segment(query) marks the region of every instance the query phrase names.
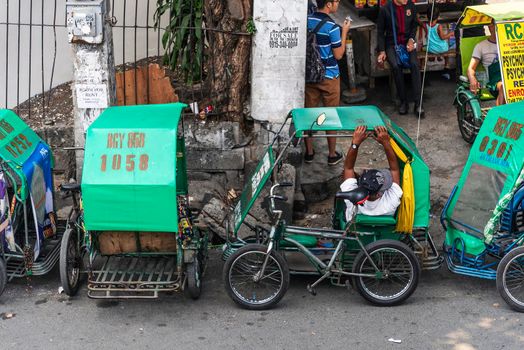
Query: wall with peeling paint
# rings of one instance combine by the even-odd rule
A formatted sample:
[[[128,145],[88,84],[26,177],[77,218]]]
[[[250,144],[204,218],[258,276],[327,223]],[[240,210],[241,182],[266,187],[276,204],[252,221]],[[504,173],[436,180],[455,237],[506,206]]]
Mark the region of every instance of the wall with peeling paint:
[[[304,99],[304,89],[305,61],[307,26],[307,0],[254,0],[253,18],[257,31],[254,37],[252,53],[252,72],[251,77],[252,83],[251,112],[254,119],[260,121],[268,121],[272,123],[282,123],[290,108],[303,107]]]

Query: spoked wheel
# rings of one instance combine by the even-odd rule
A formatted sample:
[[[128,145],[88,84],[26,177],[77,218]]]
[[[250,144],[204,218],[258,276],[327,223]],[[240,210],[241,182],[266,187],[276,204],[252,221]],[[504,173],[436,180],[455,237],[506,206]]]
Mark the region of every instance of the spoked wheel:
[[[7,274],[5,262],[2,256],[0,254],[0,297],[5,289],[7,282]]]
[[[467,99],[465,95],[459,95],[460,103],[457,107],[457,113],[458,123],[459,129],[464,140],[468,143],[472,144],[475,139],[477,135],[477,128],[480,126],[477,118],[475,118],[471,104]]]
[[[285,294],[289,286],[289,269],[287,264],[281,255],[274,251],[270,253],[263,275],[261,274],[263,265],[266,258],[267,247],[259,244],[249,244],[239,249],[229,257],[224,266],[223,275],[226,289],[230,297],[239,305],[244,308],[254,310],[261,310],[270,308],[279,302]]]
[[[199,260],[198,258],[195,258],[194,262],[187,264],[186,267],[187,282],[186,289],[188,296],[195,300],[199,298],[201,294],[201,270]]]
[[[64,233],[61,244],[60,255],[60,273],[61,283],[65,293],[69,296],[75,296],[79,288],[82,263],[82,257],[80,252],[80,248],[76,232],[68,228]]]
[[[358,276],[354,277],[354,284],[359,293],[367,300],[372,303],[379,306],[390,306],[399,304],[406,300],[415,290],[418,284],[420,271],[420,264],[414,253],[403,243],[393,240],[381,240],[368,244],[365,248],[371,258],[371,261],[362,250],[355,259],[353,267],[353,273],[368,274],[373,275],[373,277],[366,277]]]
[[[502,297],[511,308],[519,312],[524,312],[524,247],[519,247],[512,250],[502,258],[497,269],[497,274],[496,278],[497,288]]]

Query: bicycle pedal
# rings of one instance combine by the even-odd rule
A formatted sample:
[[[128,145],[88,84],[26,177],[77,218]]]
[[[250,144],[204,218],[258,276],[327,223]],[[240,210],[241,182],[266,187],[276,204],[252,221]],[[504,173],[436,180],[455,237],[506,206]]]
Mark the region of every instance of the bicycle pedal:
[[[307,288],[307,290],[311,295],[316,296],[317,292],[316,294],[316,290],[311,287],[312,286],[308,284],[306,288]]]

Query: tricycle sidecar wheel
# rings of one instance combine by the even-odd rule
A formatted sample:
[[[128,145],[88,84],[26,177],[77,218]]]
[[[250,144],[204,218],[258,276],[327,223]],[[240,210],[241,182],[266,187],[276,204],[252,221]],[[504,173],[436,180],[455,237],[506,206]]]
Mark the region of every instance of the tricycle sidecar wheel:
[[[368,301],[379,306],[390,306],[397,305],[403,302],[414,292],[418,285],[420,270],[420,265],[418,260],[412,250],[408,248],[405,244],[394,240],[385,239],[368,244],[365,248],[371,258],[380,271],[377,271],[364,251],[360,251],[355,260],[353,267],[353,273],[371,274],[375,274],[375,277],[366,277],[358,276],[354,277],[354,284],[358,292]]]
[[[0,257],[0,296],[2,295],[5,289],[7,282],[7,275],[5,262],[1,256]]]
[[[82,262],[82,258],[79,249],[78,238],[76,232],[71,229],[66,229],[62,238],[60,252],[60,262],[59,266],[61,283],[64,291],[68,296],[75,296],[79,288]]]
[[[477,136],[476,132],[468,129],[468,124],[472,125],[476,125],[477,123],[476,119],[473,113],[473,109],[470,102],[466,100],[460,101],[463,105],[457,105],[457,116],[459,129],[461,134],[463,138],[467,143],[472,144]],[[460,95],[459,98],[464,100],[464,97],[461,98],[460,96],[466,96],[464,95]]]
[[[199,260],[195,258],[194,262],[187,264],[186,267],[187,282],[186,289],[188,296],[195,300],[199,298],[201,294],[201,270]]]
[[[266,257],[267,246],[256,244],[249,244],[234,252],[226,261],[223,271],[223,277],[226,290],[228,294],[235,303],[246,309],[255,310],[261,310],[268,309],[277,304],[285,294],[289,286],[289,269],[287,263],[279,253],[274,251],[271,252],[266,267],[264,276],[258,281],[254,281],[255,276],[260,271]]]
[[[512,250],[502,258],[498,266],[497,271],[496,280],[497,288],[502,297],[509,306],[516,311],[520,312],[524,312],[524,247],[519,247]]]

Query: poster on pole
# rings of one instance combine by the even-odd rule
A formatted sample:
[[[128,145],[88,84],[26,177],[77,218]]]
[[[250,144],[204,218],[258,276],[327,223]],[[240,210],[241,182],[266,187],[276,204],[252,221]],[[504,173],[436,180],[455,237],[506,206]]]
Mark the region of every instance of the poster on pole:
[[[497,39],[504,91],[506,103],[511,103],[524,100],[524,20],[516,21],[497,23]]]

